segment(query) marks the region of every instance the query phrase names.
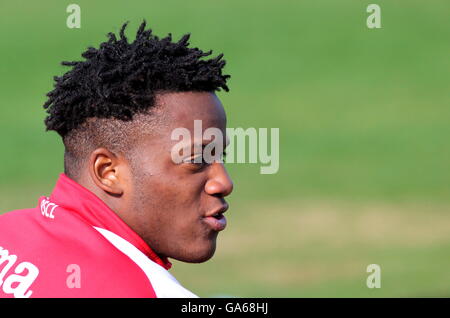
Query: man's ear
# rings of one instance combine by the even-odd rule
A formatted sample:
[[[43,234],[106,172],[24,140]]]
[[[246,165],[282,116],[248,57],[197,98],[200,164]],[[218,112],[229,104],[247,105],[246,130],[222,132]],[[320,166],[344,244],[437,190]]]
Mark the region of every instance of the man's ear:
[[[124,178],[124,171],[123,162],[112,152],[105,148],[98,148],[91,153],[89,160],[89,173],[93,182],[100,188],[111,195],[119,196],[123,194],[123,185],[121,182]]]

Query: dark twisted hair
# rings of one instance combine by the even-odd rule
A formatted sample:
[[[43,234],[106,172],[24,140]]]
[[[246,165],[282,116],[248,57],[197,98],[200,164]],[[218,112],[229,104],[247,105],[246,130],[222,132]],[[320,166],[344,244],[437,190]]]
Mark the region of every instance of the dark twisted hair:
[[[204,52],[197,48],[188,48],[189,33],[185,35],[177,42],[172,42],[171,34],[161,39],[152,34],[152,29],[146,30],[145,20],[138,29],[135,41],[129,43],[125,35],[126,23],[121,27],[119,40],[113,33],[108,33],[109,40],[100,44],[99,48],[89,47],[82,55],[86,61],[61,62],[65,66],[74,67],[60,77],[54,76],[55,86],[53,90],[47,94],[48,98],[44,106],[48,114],[45,120],[46,129],[58,132],[63,138],[72,130],[77,128],[89,118],[113,118],[126,121],[132,119],[134,114],[147,110],[154,105],[155,95],[159,92],[209,91],[229,90],[225,82],[231,76],[221,74],[225,64],[222,53],[213,59],[202,59],[211,55],[212,51]]]

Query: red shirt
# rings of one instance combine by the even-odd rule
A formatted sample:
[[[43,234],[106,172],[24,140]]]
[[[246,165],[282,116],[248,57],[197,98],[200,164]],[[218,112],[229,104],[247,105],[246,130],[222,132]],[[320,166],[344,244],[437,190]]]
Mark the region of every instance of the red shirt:
[[[0,216],[0,297],[196,297],[185,289],[168,273],[171,263],[166,259],[162,259],[126,224],[102,201],[91,192],[62,173],[50,197],[40,197],[37,208],[13,211]]]

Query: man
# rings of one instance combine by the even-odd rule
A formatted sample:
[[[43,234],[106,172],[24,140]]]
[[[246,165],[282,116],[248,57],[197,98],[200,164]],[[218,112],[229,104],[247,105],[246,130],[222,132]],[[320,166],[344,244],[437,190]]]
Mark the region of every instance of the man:
[[[109,32],[109,40],[83,53],[84,61],[62,63],[73,68],[60,77],[55,77],[55,87],[44,106],[48,113],[45,123],[48,130],[54,130],[61,136],[65,146],[64,169],[50,197],[41,197],[36,208],[11,212],[0,216],[0,297],[195,297],[193,293],[182,287],[168,271],[171,266],[168,258],[195,263],[207,261],[215,253],[217,233],[225,228],[226,222],[223,214],[229,207],[223,198],[232,192],[233,185],[220,159],[208,162],[198,159],[199,151],[188,152],[181,162],[174,161],[172,150],[179,140],[173,140],[172,132],[181,126],[194,134],[194,121],[201,120],[203,130],[210,128],[219,129],[225,137],[226,116],[221,103],[214,92],[223,89],[228,92],[226,82],[229,76],[221,73],[225,64],[221,55],[212,59],[204,59],[212,53],[188,47],[189,34],[173,43],[170,36],[160,39],[147,30],[144,22],[138,29],[135,41],[129,42],[124,34],[126,23],[121,29],[119,38]],[[199,149],[212,141],[201,139],[191,140],[187,148]],[[217,148],[219,158],[223,153],[223,149]]]

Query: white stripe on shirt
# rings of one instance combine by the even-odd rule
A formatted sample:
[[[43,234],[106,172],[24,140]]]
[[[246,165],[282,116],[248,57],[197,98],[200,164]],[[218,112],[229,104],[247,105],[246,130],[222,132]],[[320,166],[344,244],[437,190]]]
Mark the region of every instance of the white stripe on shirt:
[[[132,244],[116,234],[105,229],[100,228],[93,226],[99,232],[112,244],[123,253],[126,255],[141,268],[148,278],[158,298],[199,298],[194,294],[186,289],[164,268],[151,260],[143,253]]]

